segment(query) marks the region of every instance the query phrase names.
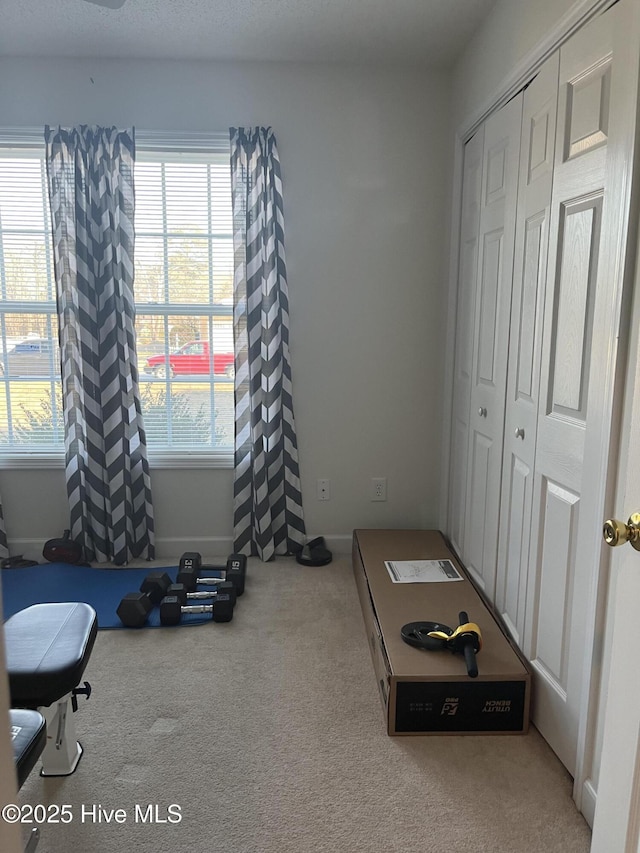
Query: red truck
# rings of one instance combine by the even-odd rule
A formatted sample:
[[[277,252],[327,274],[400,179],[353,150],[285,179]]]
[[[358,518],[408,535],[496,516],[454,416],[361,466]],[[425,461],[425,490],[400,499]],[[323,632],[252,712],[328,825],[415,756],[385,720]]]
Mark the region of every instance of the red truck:
[[[213,365],[213,374],[220,374],[230,377],[234,377],[234,353],[220,353],[214,352],[211,356],[209,341],[198,340],[186,343],[176,351],[168,355],[162,354],[146,358],[146,370],[153,373],[158,377],[163,378],[167,377],[167,362],[170,376],[198,374],[204,374],[211,375]]]

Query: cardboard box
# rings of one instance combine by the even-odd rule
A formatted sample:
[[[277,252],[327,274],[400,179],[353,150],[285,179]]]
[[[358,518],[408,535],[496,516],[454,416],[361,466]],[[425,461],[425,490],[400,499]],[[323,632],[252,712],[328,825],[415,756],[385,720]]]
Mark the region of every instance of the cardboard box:
[[[528,731],[531,678],[526,662],[502,629],[438,531],[394,530],[355,530],[353,537],[353,568],[374,668],[389,735],[462,734],[519,734]],[[426,651],[407,644],[401,637],[401,626],[414,621],[438,622],[455,629],[460,611],[467,611],[470,621],[479,624],[482,636],[482,650],[477,654],[478,677],[468,677],[464,656],[446,651]],[[412,583],[393,583],[384,561],[406,561],[410,560],[450,560],[464,579],[450,582]]]

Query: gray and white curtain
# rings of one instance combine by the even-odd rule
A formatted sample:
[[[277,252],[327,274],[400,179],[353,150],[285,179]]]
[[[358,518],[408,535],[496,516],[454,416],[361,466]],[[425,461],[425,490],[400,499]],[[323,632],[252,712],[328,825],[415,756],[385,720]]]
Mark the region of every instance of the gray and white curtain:
[[[134,216],[134,131],[82,126],[71,129],[45,127],[47,173],[52,226],[62,371],[67,486],[72,537],[84,547],[85,560],[125,564],[133,557],[154,557],[154,524],[145,434],[142,422],[135,343],[133,283]]]
[[[8,545],[4,521],[4,517],[3,512],[1,498],[0,501],[0,559],[4,559],[9,556]]]
[[[304,544],[305,536],[292,397],[292,388],[289,352],[289,313],[284,244],[284,222],[281,172],[275,137],[271,128],[231,128],[231,170],[234,238],[234,331],[236,364],[235,389],[234,551],[266,560],[277,554],[295,553]]]

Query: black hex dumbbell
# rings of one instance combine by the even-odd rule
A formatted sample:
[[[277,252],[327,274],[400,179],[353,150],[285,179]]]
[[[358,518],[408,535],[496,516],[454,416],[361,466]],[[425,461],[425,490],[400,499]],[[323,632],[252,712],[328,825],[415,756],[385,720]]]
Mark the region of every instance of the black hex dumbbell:
[[[160,603],[160,621],[162,625],[177,625],[181,621],[183,614],[192,613],[198,614],[209,613],[214,622],[228,622],[232,620],[235,601],[229,593],[211,593],[210,597],[214,598],[213,603],[208,605],[197,605],[183,606],[179,595],[166,596]]]
[[[171,578],[167,573],[161,570],[154,570],[147,575],[141,585],[139,592],[133,592],[125,595],[118,605],[116,612],[123,624],[127,627],[137,628],[142,627],[146,624],[149,613],[165,596],[171,586]]]
[[[189,600],[199,600],[208,599],[215,597],[219,594],[228,594],[235,607],[237,592],[234,584],[228,581],[220,581],[216,586],[216,590],[204,591],[198,591],[192,592],[188,591],[184,584],[179,583],[171,584],[166,593],[165,597],[176,596],[180,599],[181,605],[186,605]]]
[[[197,585],[211,585],[218,584],[222,579],[234,584],[238,597],[244,593],[247,565],[247,559],[245,555],[239,554],[230,554],[225,565],[202,564],[201,555],[197,552],[185,552],[180,559],[177,582],[182,584],[190,591],[194,591]],[[219,578],[205,577],[199,576],[202,571],[220,571],[224,577]]]

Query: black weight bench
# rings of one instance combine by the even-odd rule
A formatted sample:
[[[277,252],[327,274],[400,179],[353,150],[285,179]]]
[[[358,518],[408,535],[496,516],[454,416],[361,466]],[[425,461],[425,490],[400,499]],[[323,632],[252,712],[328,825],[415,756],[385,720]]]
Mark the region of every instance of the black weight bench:
[[[51,603],[34,605],[16,613],[4,625],[7,667],[12,708],[36,710],[43,716],[46,724],[46,744],[42,753],[42,776],[65,776],[74,772],[84,751],[76,738],[72,712],[77,710],[77,693],[91,694],[89,685],[79,686],[97,635],[97,617],[93,608],[84,603]],[[25,755],[25,768],[29,762]]]
[[[9,711],[13,749],[17,775],[18,788],[21,788],[41,755],[46,745],[46,726],[44,717],[38,711],[26,709],[12,709]]]
[[[44,717],[38,711],[26,709],[12,709],[9,711],[12,741],[18,784],[18,788],[21,787],[40,757],[46,745],[46,726]],[[34,853],[40,837],[40,831],[38,827],[33,827],[23,853]]]

